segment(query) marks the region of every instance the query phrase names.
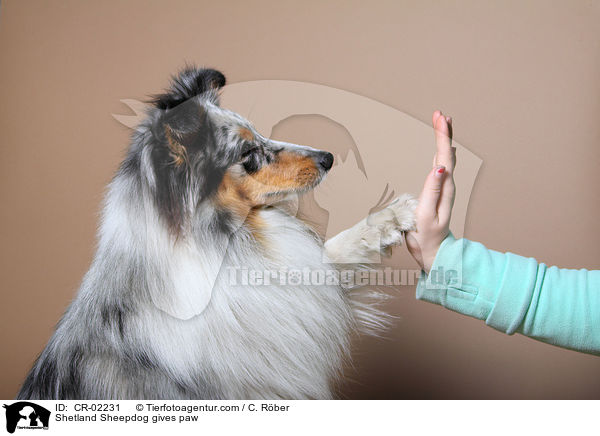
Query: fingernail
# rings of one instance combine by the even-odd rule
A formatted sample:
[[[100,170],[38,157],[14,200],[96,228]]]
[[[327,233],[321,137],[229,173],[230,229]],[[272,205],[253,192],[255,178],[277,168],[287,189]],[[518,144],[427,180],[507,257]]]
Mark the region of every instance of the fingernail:
[[[436,175],[441,176],[445,171],[445,167],[443,166],[439,166],[437,167],[436,168]]]
[[[446,120],[448,124],[451,124],[452,122],[452,118],[450,117],[446,117]]]

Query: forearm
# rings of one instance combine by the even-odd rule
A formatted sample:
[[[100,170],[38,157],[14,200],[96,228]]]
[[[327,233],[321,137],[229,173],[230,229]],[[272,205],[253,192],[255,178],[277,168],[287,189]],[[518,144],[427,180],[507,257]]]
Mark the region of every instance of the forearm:
[[[517,332],[548,343],[589,353],[600,354],[600,271],[569,270],[538,264],[535,259],[489,250],[481,244],[464,239],[456,240],[451,235],[442,243],[429,275],[423,273],[417,288],[417,298],[438,304],[458,312],[484,320],[489,325],[508,334]]]

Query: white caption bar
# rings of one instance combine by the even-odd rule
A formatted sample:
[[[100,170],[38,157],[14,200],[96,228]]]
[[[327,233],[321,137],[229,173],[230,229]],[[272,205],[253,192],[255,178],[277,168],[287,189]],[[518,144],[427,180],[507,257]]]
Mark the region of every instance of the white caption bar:
[[[153,435],[175,434],[180,435],[197,435],[203,432],[217,432],[221,434],[265,435],[272,434],[342,434],[346,435],[429,434],[485,435],[530,434],[576,434],[579,429],[582,433],[598,427],[594,420],[600,401],[329,401],[66,401],[24,401],[6,400],[1,424],[8,432],[18,435],[105,435],[136,434]]]

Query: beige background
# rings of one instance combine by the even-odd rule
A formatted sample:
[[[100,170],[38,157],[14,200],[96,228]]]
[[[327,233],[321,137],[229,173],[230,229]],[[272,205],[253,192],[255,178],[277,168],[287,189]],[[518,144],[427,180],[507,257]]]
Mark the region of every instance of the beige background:
[[[1,276],[0,342],[2,346],[0,398],[12,398],[37,353],[41,351],[88,266],[94,251],[94,236],[103,189],[123,155],[130,131],[109,115],[129,111],[119,99],[141,99],[165,86],[167,76],[187,61],[220,68],[232,83],[251,80],[280,79],[318,83],[366,96],[426,122],[436,107],[453,115],[457,140],[483,160],[470,202],[464,235],[497,250],[511,251],[564,267],[598,269],[600,264],[597,224],[599,212],[600,130],[600,4],[596,2],[368,2],[213,2],[175,1],[40,2],[3,0],[0,9],[0,181]],[[389,310],[401,318],[385,340],[364,339],[356,344],[355,367],[342,391],[347,398],[600,398],[600,359],[560,349],[518,336],[508,337],[479,322],[414,299],[414,288],[397,289]],[[275,137],[325,148],[352,140],[342,127],[317,117],[296,117],[279,124],[273,132]],[[411,265],[402,252],[393,259],[400,265]]]

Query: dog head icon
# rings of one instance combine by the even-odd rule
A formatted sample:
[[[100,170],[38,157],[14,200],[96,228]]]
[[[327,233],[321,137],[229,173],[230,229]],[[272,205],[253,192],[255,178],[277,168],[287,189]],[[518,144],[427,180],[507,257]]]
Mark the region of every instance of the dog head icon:
[[[8,433],[14,433],[19,422],[21,426],[32,427],[48,428],[50,416],[51,412],[43,407],[31,402],[22,401],[7,405],[2,405],[6,410],[6,429]]]

